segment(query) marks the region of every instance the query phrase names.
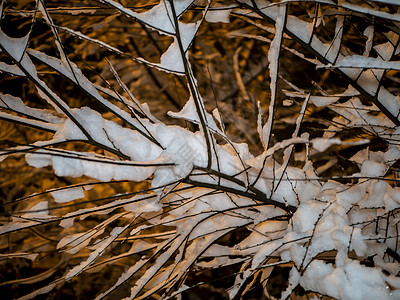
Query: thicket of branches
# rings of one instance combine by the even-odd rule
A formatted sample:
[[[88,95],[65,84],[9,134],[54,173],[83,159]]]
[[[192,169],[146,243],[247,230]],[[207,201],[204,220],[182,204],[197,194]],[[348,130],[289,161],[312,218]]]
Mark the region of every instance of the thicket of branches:
[[[59,1],[41,0],[2,0],[0,8],[0,140],[1,216],[0,237],[0,289],[11,298],[147,299],[331,299],[400,299],[399,209],[400,205],[399,170],[400,5],[394,0],[365,1],[357,0],[283,1],[245,0],[172,0],[150,1],[106,0]]]

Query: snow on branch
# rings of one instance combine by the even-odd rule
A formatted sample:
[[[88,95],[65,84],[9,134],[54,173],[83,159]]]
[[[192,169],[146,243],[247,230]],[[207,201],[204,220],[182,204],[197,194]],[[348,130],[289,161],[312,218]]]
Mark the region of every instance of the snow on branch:
[[[29,258],[33,276],[8,279],[0,285],[9,287],[13,298],[32,299],[40,295],[67,296],[72,287],[99,299],[180,299],[204,292],[217,293],[220,298],[317,299],[328,297],[339,299],[400,299],[400,249],[399,245],[400,189],[399,169],[400,153],[400,114],[399,15],[397,1],[288,1],[238,0],[231,3],[224,1],[162,0],[153,2],[105,0],[85,3],[10,0],[1,2],[0,55],[0,146],[2,213],[0,232],[1,256],[14,268]],[[33,284],[30,290],[14,289],[14,284]],[[78,278],[88,278],[89,286]],[[111,278],[106,282],[98,282],[99,278]]]

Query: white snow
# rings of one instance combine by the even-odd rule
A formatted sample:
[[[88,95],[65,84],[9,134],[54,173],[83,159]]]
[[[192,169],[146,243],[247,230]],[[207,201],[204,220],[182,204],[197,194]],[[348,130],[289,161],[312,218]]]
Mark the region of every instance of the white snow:
[[[226,140],[226,144],[219,144],[211,137],[213,166],[228,177],[222,179],[197,169],[193,175],[194,166],[207,167],[207,152],[203,131],[191,132],[181,127],[133,118],[126,112],[104,99],[98,90],[115,97],[111,91],[93,85],[72,62],[69,68],[65,63],[65,58],[58,59],[30,49],[27,56],[21,51],[13,55],[20,57],[23,68],[32,77],[66,109],[64,118],[44,110],[29,108],[20,99],[7,95],[1,95],[0,107],[39,118],[57,126],[55,136],[47,143],[89,139],[71,119],[75,119],[96,143],[119,151],[129,157],[124,161],[118,160],[104,151],[104,156],[94,153],[66,151],[56,153],[45,149],[46,143],[34,145],[44,147],[36,152],[26,154],[27,164],[37,167],[52,166],[56,175],[77,177],[86,176],[103,181],[120,180],[143,181],[150,178],[155,192],[74,211],[63,216],[60,225],[67,229],[56,247],[73,255],[84,248],[92,251],[86,259],[68,271],[67,280],[79,274],[94,263],[129,225],[105,230],[114,220],[128,221],[139,215],[149,223],[130,230],[133,239],[139,239],[132,246],[130,254],[153,248],[156,254],[154,261],[143,259],[134,262],[100,298],[138,272],[148,262],[140,278],[133,287],[131,297],[135,298],[143,288],[155,289],[169,278],[180,278],[186,274],[182,271],[196,263],[196,254],[214,259],[197,265],[204,267],[241,262],[228,256],[235,255],[247,256],[248,269],[236,277],[235,286],[229,292],[232,297],[253,273],[264,265],[271,256],[281,261],[294,263],[286,296],[299,282],[304,288],[340,299],[399,299],[400,282],[398,278],[385,275],[381,269],[388,270],[394,275],[400,267],[383,259],[386,247],[396,248],[395,238],[381,244],[381,231],[371,227],[368,222],[400,207],[400,189],[382,180],[361,178],[357,184],[344,184],[331,180],[325,183],[318,179],[310,159],[301,167],[292,167],[287,164],[294,144],[313,146],[312,153],[326,150],[332,145],[359,145],[369,140],[343,141],[328,134],[310,140],[308,135],[298,136],[301,118],[297,119],[295,132],[291,138],[268,147],[272,119],[263,127],[261,110],[258,119],[258,130],[265,148],[263,153],[254,159],[247,144],[232,144],[218,127],[213,118],[205,109],[201,97],[197,104],[191,96],[180,112],[168,112],[169,116],[200,124],[199,114],[203,116],[210,130]],[[179,47],[169,1],[163,1],[145,13],[138,14],[111,0],[104,0],[122,13],[140,20],[160,32],[174,36],[174,41],[154,66],[172,72],[181,73],[185,71],[182,58],[188,59],[187,51],[201,23],[178,23],[183,51]],[[265,13],[276,21],[276,34],[269,51],[272,103],[277,93],[278,59],[284,26],[332,62],[339,50],[340,43],[325,44],[315,37],[311,40],[312,23],[305,22],[290,16],[285,26],[286,5],[272,6],[266,1],[256,1]],[[76,83],[119,118],[118,122],[105,119],[101,114],[87,107],[71,110],[38,77],[30,56],[34,57]],[[375,49],[384,59],[356,56],[340,57],[334,65],[353,78],[361,71],[351,67],[376,69],[363,72],[358,82],[371,96],[376,94],[382,69],[390,68],[400,70],[399,62],[388,62],[389,52],[382,44]],[[387,136],[393,139],[399,134],[372,113],[379,110],[375,106],[365,107],[358,98],[352,97],[348,102],[332,105],[332,110],[338,112],[346,121],[334,119],[346,126],[364,126],[368,131],[378,125],[388,132]],[[185,178],[236,189],[244,193],[256,187],[266,199],[297,208],[289,220],[268,220],[283,214],[282,209],[249,198],[198,187],[168,194],[169,187],[159,188]],[[351,158],[361,169],[354,177],[382,177],[400,156],[399,146],[391,144],[386,152],[371,151],[366,147]],[[110,214],[119,207],[125,209],[123,213],[115,214],[88,232],[76,233],[73,227],[75,218],[83,219],[94,214]],[[176,228],[163,237],[163,242],[153,244],[141,243],[143,231],[162,222]],[[251,233],[234,247],[222,246],[215,243],[219,237],[238,227],[246,227]],[[50,191],[56,203],[64,203],[85,197],[82,187],[70,188]],[[48,214],[48,200],[33,205],[22,217],[36,218],[43,222],[55,220]],[[335,103],[342,97],[358,95],[354,89],[350,88],[342,94],[307,97],[317,106],[325,106]],[[381,87],[377,99],[391,112],[396,115],[400,108],[399,99]],[[23,222],[15,216],[19,222],[0,227],[0,234],[6,233],[38,225],[39,221]],[[205,18],[210,22],[229,22],[230,10],[210,10]],[[374,256],[376,268],[369,268],[348,258],[348,251],[354,251],[358,257]],[[24,40],[12,40],[0,35],[0,44],[9,49],[24,46]],[[177,15],[182,14],[193,1],[174,1]],[[319,261],[316,256],[333,251],[334,265]],[[280,150],[284,151],[283,165],[273,161],[271,157]],[[366,46],[368,53],[372,45],[373,31],[368,27],[365,33],[369,40]],[[399,219],[387,218],[390,223],[388,234],[396,235],[392,225]],[[340,34],[342,20],[338,20],[335,33]],[[144,133],[151,135],[162,147],[155,145]],[[17,72],[15,68],[1,65],[0,69]],[[223,128],[219,113],[216,109],[213,114]],[[296,267],[305,267],[304,275],[297,272]],[[119,126],[119,120],[132,126]],[[71,32],[75,35],[85,38],[80,32]],[[189,188],[188,184],[181,184],[178,188]],[[300,115],[306,111],[306,101]],[[165,207],[172,209],[163,215]],[[102,43],[89,38],[93,42]]]
[[[29,228],[33,226],[39,225],[42,222],[36,221],[29,221],[27,222],[16,222],[5,224],[7,225],[0,226],[0,235],[20,230],[25,228]]]
[[[47,154],[40,154],[28,153],[25,155],[25,159],[26,161],[29,165],[34,167],[39,168],[45,167],[51,164],[51,156]]]
[[[147,195],[139,195],[132,198],[131,199],[131,203],[126,204],[122,207],[127,211],[129,211],[135,213],[135,215],[139,215],[145,212],[156,212],[161,211],[162,207],[159,201],[157,201],[153,198],[145,199],[141,200],[143,198],[148,198]],[[136,203],[140,200],[140,206]]]
[[[274,116],[273,117],[274,108],[277,96],[277,85],[279,64],[280,50],[282,42],[283,36],[283,31],[285,27],[285,20],[287,23],[286,14],[286,4],[279,7],[275,25],[275,35],[271,43],[270,49],[268,51],[268,60],[270,64],[270,76],[271,80],[270,84],[271,94],[271,99],[270,101],[268,118],[266,123],[263,127],[262,131],[260,135],[265,150],[267,150],[269,146],[271,134],[272,127]]]
[[[377,95],[378,101],[393,115],[397,117],[400,111],[400,97],[392,94],[386,89],[382,86],[379,90],[378,97]]]
[[[69,280],[80,273],[86,268],[91,265],[118,236],[125,230],[127,226],[125,227],[114,227],[111,232],[109,236],[97,245],[95,251],[91,252],[87,260],[76,266],[70,270],[69,271],[65,276],[65,280]]]
[[[184,23],[178,20],[179,35],[184,53],[181,53],[179,44],[178,43],[176,25],[172,17],[173,13],[170,2],[166,1],[160,1],[160,3],[144,13],[136,13],[111,0],[103,0],[103,2],[110,4],[110,5],[129,16],[137,19],[143,22],[148,26],[159,31],[160,33],[170,35],[174,37],[174,41],[167,50],[167,51],[162,54],[159,64],[150,63],[141,57],[138,60],[167,72],[172,72],[180,75],[185,72],[183,58],[187,59],[186,52],[194,37],[201,23],[201,20],[196,23]],[[194,0],[182,0],[180,1],[174,1],[174,9],[177,16],[180,16],[191,4]]]
[[[368,160],[364,160],[361,167],[361,173],[363,176],[380,177],[384,175],[386,171],[386,167],[384,164],[375,162],[367,159]]]
[[[177,118],[188,120],[197,124],[200,124],[200,119],[196,109],[196,106],[193,97],[191,96],[184,106],[180,112],[174,112],[170,111],[169,110],[168,115],[172,117]],[[214,131],[219,133],[222,134],[222,133],[217,126],[214,121],[212,117],[209,113],[205,112],[202,102],[202,101],[199,104],[202,108],[206,117],[207,126]]]
[[[99,102],[116,115],[128,123],[134,126],[140,130],[144,130],[143,125],[136,120],[131,117],[130,114],[103,98],[98,91],[94,85],[85,77],[81,71],[73,62],[69,61],[68,67],[70,65],[72,69],[67,68],[60,59],[55,58],[35,50],[29,49],[27,52],[43,62],[56,70],[77,84],[93,97]],[[66,110],[72,114],[69,109],[62,100],[45,86],[45,87],[58,101]],[[34,69],[30,72],[36,72],[33,65],[31,61],[26,63]],[[92,111],[91,116],[93,119],[98,112]],[[90,109],[85,107],[85,112],[90,113]],[[47,97],[43,97],[47,100],[50,101]],[[82,113],[77,112],[78,115],[81,115]],[[70,71],[73,70],[73,73]],[[36,73],[34,76],[36,77]]]
[[[387,282],[389,277],[384,275],[380,270],[374,268],[370,268],[360,265],[358,261],[347,260],[344,267],[335,269],[331,264],[327,264],[319,260],[314,260],[307,268],[303,275],[300,279],[300,283],[305,289],[317,291],[327,295],[338,299],[349,300],[380,299],[398,299],[400,296],[400,289],[392,290],[390,289]],[[397,285],[400,283],[398,278],[390,277],[391,280],[395,281]]]
[[[398,1],[396,0],[373,0],[373,1],[382,3],[389,4],[398,5]]]
[[[48,216],[49,213],[48,208],[48,201],[44,200],[46,201],[42,201],[36,204],[30,208],[28,210],[23,216],[25,218],[30,219],[28,218],[44,217]]]
[[[9,109],[13,111],[21,113],[26,115],[31,116],[40,120],[56,124],[62,123],[64,120],[48,110],[41,109],[37,109],[26,106],[21,99],[7,94],[0,94],[0,107]]]
[[[57,131],[60,127],[59,124],[52,124],[45,122],[35,120],[22,117],[2,112],[0,112],[0,117],[3,119],[8,120],[12,122],[18,123],[25,124],[28,126],[39,128],[53,132]]]
[[[72,234],[64,237],[59,241],[57,245],[57,249],[60,249],[66,246],[67,246],[71,249],[67,249],[65,252],[72,254],[74,254],[78,252],[83,248],[87,246],[90,242],[92,237],[98,236],[98,235],[103,233],[104,229],[102,230],[98,230],[98,231],[94,233],[91,231],[80,233]]]
[[[331,146],[334,145],[340,145],[341,143],[340,139],[336,138],[327,139],[325,138],[316,138],[312,140],[311,140],[313,148],[319,151],[319,152],[323,152]]]
[[[8,36],[0,29],[0,44],[3,49],[14,59],[19,62],[21,61],[24,55],[29,41],[30,33],[29,33],[25,36],[21,38],[12,38]]]
[[[15,65],[9,65],[3,62],[0,62],[0,71],[9,73],[13,75],[21,76],[25,76],[25,74]]]
[[[320,107],[329,105],[333,103],[334,103],[340,99],[340,97],[336,96],[311,96],[310,99],[316,106]]]
[[[344,188],[343,191],[338,191],[336,195],[337,196],[337,200],[340,205],[345,208],[350,208],[350,205],[358,203],[365,195],[367,186],[364,184],[359,184],[348,188]]]
[[[387,69],[400,70],[400,62],[394,61],[386,61],[379,58],[367,57],[359,55],[350,55],[345,57],[340,58],[334,65],[329,65],[326,67],[347,68],[357,68],[380,69]],[[387,50],[387,45],[383,47]]]
[[[369,197],[360,202],[359,204],[361,208],[375,208],[384,207],[384,199],[388,185],[389,184],[384,181],[379,181],[373,180],[369,185],[367,190],[368,192]]]
[[[292,220],[293,222],[293,230],[304,233],[311,233],[317,223],[319,216],[327,206],[328,204],[314,201],[309,201],[302,204],[297,210],[293,216]]]
[[[334,103],[340,99],[340,97],[356,96],[360,93],[356,90],[350,85],[346,91],[342,93],[328,96],[310,96],[310,100],[314,103],[313,104],[319,107],[326,106]]]
[[[146,166],[142,167],[129,165],[124,165],[123,161],[120,163],[106,159],[100,159],[93,161],[85,160],[85,158],[94,158],[93,156],[85,154],[81,156],[68,155],[68,157],[58,156],[52,156],[48,154],[28,153],[26,155],[26,160],[29,165],[36,167],[43,167],[48,165],[52,165],[55,173],[59,176],[64,176],[79,177],[84,175],[96,179],[103,181],[109,181],[113,179],[118,180],[126,180],[139,181],[147,179],[155,171],[156,167],[154,166]],[[156,164],[161,161],[152,161]]]
[[[64,27],[60,26],[59,28],[71,34],[80,38],[80,39],[84,39],[97,44],[109,50],[119,54],[123,54],[124,53],[120,50],[108,44],[103,41],[97,39],[91,38],[78,31],[73,30],[67,27]]]
[[[381,11],[377,9],[371,8],[364,6],[355,5],[347,2],[345,2],[341,4],[341,6],[349,10],[362,13],[363,14],[377,17],[398,22],[400,21],[400,16],[397,14],[393,14]]]
[[[378,89],[379,85],[379,83],[372,70],[368,70],[363,72],[362,73],[357,81],[358,84],[371,95],[375,95]]]
[[[205,19],[207,22],[214,23],[222,22],[223,23],[229,23],[229,17],[231,10],[224,7],[220,7],[222,8],[215,8],[208,10],[207,15],[206,13]]]
[[[170,46],[162,55],[160,59],[160,64],[156,64],[162,69],[166,69],[168,71],[179,73],[183,73],[185,72],[185,68],[184,64],[177,39],[175,38],[174,37],[174,41]]]
[[[54,199],[57,203],[64,203],[68,202],[85,197],[85,195],[82,187],[72,187],[74,188],[70,188],[52,191],[50,192]]]
[[[305,43],[308,44],[310,41],[313,28],[313,23],[309,22],[303,21],[291,15],[289,15],[287,19],[286,24],[287,29],[293,33],[300,39]]]
[[[160,64],[155,65],[162,69],[166,69],[167,71],[179,73],[185,73],[185,68],[183,59],[188,60],[187,52],[186,52],[192,41],[201,23],[201,20],[196,23],[187,23],[187,24],[180,22],[179,23],[180,43],[181,41],[182,50],[186,53],[181,53],[181,49],[179,43],[178,38],[174,36],[174,41],[166,51],[162,55],[160,59]]]
[[[136,14],[136,17],[148,25],[157,29],[161,31],[164,31],[171,34],[175,34],[175,24],[173,23],[172,12],[169,3],[166,1],[160,1],[160,3],[149,10],[145,12],[140,14]],[[166,6],[166,2],[168,5]],[[181,1],[184,2],[186,1]]]
[[[170,5],[168,1],[160,1],[160,3],[149,10],[145,12],[141,13],[136,13],[126,8],[120,4],[114,1],[110,0],[102,0],[102,2],[105,2],[126,15],[137,19],[143,22],[147,25],[163,33],[171,34],[171,35],[175,34],[175,25],[172,20],[172,10]],[[174,1],[174,9],[177,16],[180,16],[194,0],[182,0],[178,1]]]
[[[363,56],[369,56],[369,54],[372,48],[373,43],[374,31],[374,26],[370,25],[365,29],[363,33],[367,38],[367,39]]]

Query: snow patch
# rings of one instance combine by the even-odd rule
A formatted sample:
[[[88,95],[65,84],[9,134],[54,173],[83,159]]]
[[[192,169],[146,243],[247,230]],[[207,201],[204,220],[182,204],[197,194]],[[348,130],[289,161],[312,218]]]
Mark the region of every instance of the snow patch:
[[[214,23],[222,22],[223,23],[229,23],[229,18],[231,10],[232,9],[221,8],[223,7],[219,8],[210,9],[207,13],[205,17],[205,19],[207,22]]]
[[[54,199],[56,203],[64,203],[68,202],[85,197],[85,195],[82,187],[74,187],[72,188],[64,189],[53,191],[50,192]]]

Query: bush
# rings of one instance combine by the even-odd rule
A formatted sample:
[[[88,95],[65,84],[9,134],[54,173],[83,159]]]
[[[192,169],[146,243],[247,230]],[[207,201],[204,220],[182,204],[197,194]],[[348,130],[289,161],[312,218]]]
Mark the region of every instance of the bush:
[[[0,103],[3,218],[0,230],[2,250],[2,288],[14,299],[46,298],[115,299],[171,298],[288,299],[398,299],[400,295],[399,217],[400,191],[398,186],[399,132],[399,7],[393,0],[365,1],[204,1],[200,0],[130,1],[62,1],[1,1],[0,57],[1,85]]]

